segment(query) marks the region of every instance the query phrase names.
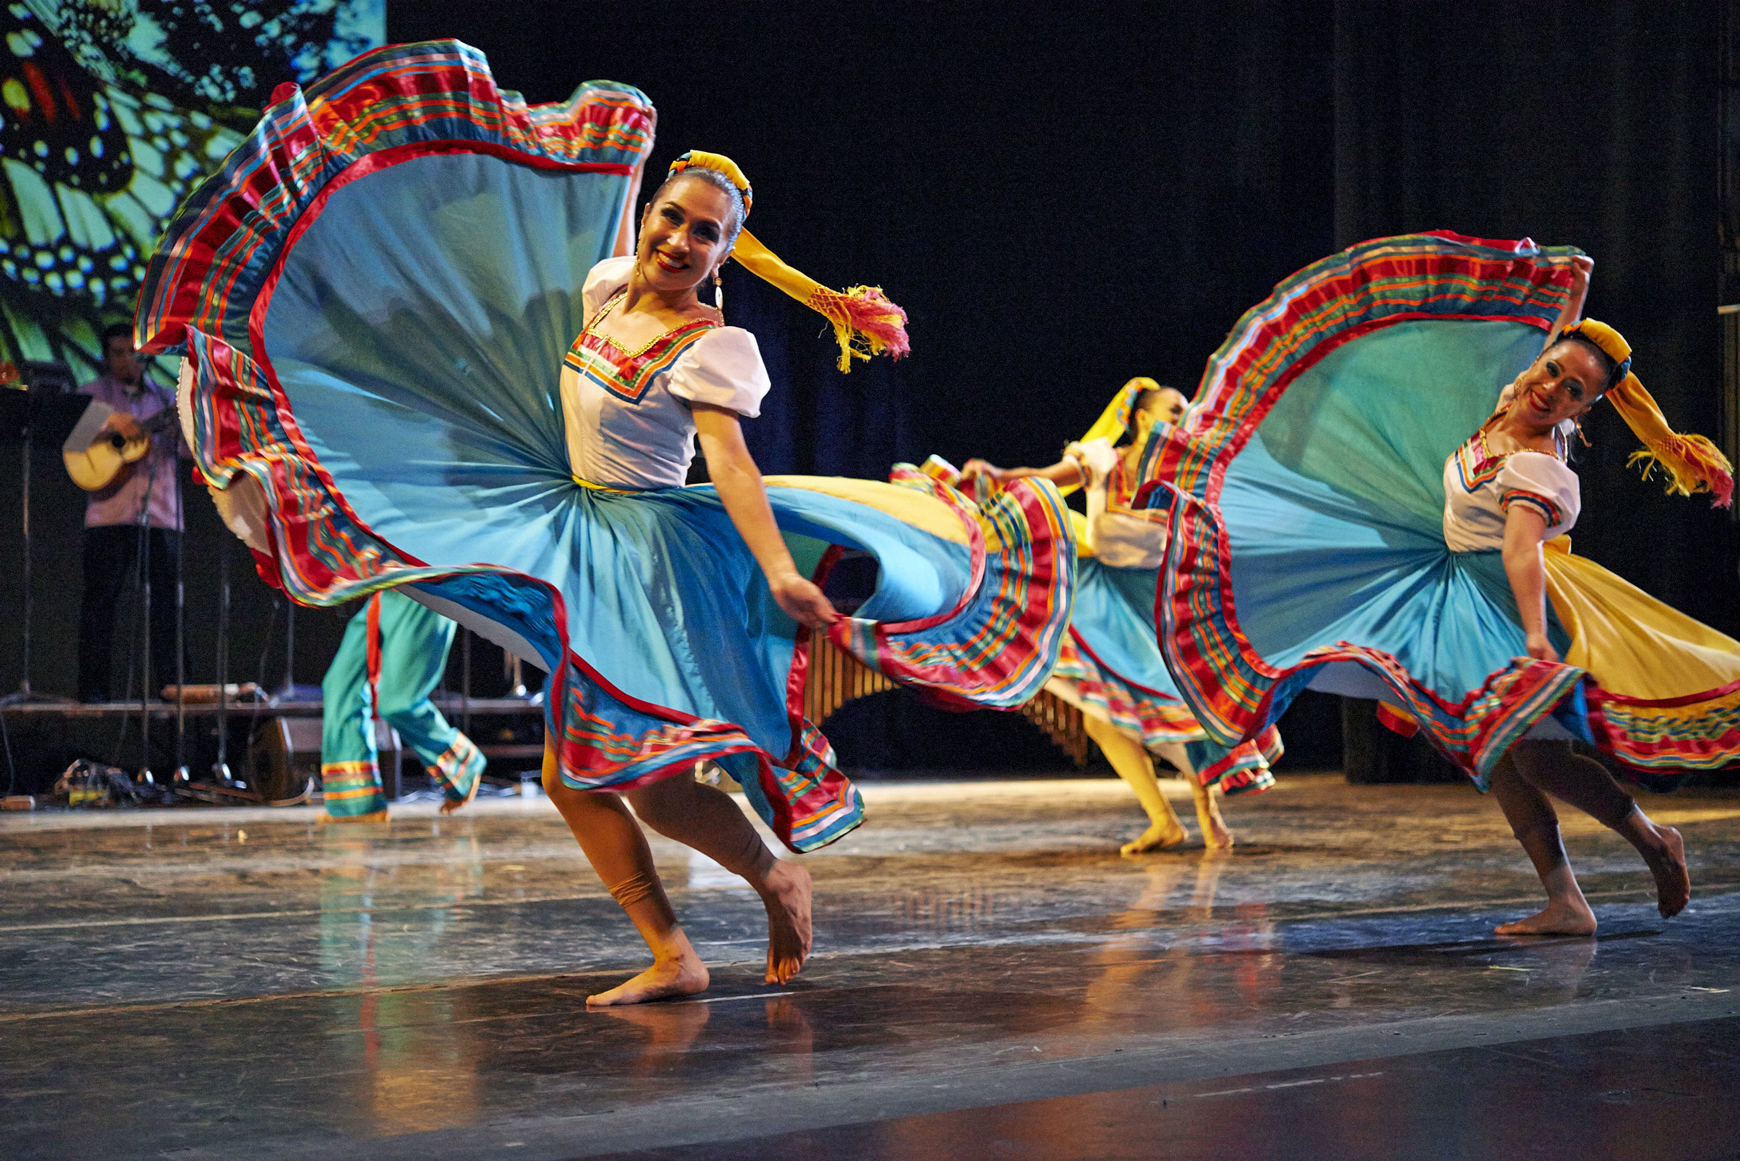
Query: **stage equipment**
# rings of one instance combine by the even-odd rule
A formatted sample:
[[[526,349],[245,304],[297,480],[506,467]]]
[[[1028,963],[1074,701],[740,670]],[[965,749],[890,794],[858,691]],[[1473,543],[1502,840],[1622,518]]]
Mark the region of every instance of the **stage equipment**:
[[[228,637],[231,601],[230,567],[231,537],[222,536],[219,543],[220,598],[217,631],[217,730],[218,746],[217,759],[212,768],[212,773],[219,787],[245,790],[246,786],[233,778],[227,762],[228,752],[228,698],[231,687],[228,683]]]
[[[20,364],[0,363],[0,387],[22,391],[25,395],[24,421],[20,430],[22,444],[20,510],[22,541],[21,593],[22,599],[21,638],[22,680],[17,692],[0,699],[0,704],[16,704],[38,701],[55,702],[67,700],[33,693],[31,686],[31,635],[33,590],[31,536],[31,494],[30,487],[33,446],[33,429],[38,401],[46,395],[69,393],[73,388],[73,374],[64,363],[25,361]]]
[[[176,538],[175,612],[176,664],[175,684],[176,694],[176,726],[174,764],[171,785],[187,783],[191,780],[185,759],[185,737],[186,721],[184,692],[186,673],[184,598],[185,594],[184,565],[186,530],[183,494],[177,486],[177,524],[182,527]],[[173,413],[176,409],[172,407],[167,410]]]
[[[151,545],[149,520],[151,493],[155,478],[154,474],[147,476],[145,492],[136,524],[139,544],[136,560],[139,576],[143,649],[140,661],[142,676],[140,684],[141,740],[141,767],[135,779],[146,785],[154,785],[155,781],[150,765],[150,678],[164,676],[152,674],[151,597],[150,549]]]
[[[322,719],[318,717],[269,717],[259,724],[247,750],[251,785],[264,805],[288,805],[307,800],[321,765]],[[400,798],[403,746],[397,732],[380,719],[373,719],[373,724],[384,797],[391,801]]]

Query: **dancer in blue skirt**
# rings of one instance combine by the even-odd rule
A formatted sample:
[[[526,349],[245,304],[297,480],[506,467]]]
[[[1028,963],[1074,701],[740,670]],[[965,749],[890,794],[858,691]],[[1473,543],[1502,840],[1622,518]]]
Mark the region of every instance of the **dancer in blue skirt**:
[[[1381,700],[1380,718],[1401,732],[1419,732],[1498,799],[1549,896],[1543,912],[1498,927],[1501,934],[1591,934],[1597,925],[1566,860],[1550,795],[1579,807],[1632,844],[1651,872],[1664,918],[1684,908],[1691,890],[1680,835],[1653,822],[1599,762],[1573,751],[1574,741],[1595,747],[1635,782],[1668,789],[1688,770],[1720,769],[1740,758],[1740,643],[1683,615],[1573,551],[1568,534],[1579,516],[1580,484],[1569,462],[1579,423],[1599,403],[1612,405],[1644,447],[1632,457],[1665,474],[1671,491],[1731,501],[1731,467],[1706,438],[1672,431],[1633,371],[1631,346],[1610,326],[1580,317],[1592,262],[1575,250],[1438,233],[1375,239],[1307,267],[1245,315],[1212,360],[1179,435],[1159,449],[1145,493],[1152,506],[1171,509],[1171,548],[1159,607],[1162,650],[1186,700],[1209,731],[1231,742],[1267,727],[1303,687]]]
[[[1275,782],[1268,766],[1280,755],[1279,732],[1229,749],[1210,740],[1179,697],[1155,641],[1153,622],[1158,568],[1165,555],[1166,527],[1156,514],[1131,509],[1144,452],[1178,420],[1187,402],[1181,392],[1141,376],[1123,386],[1090,430],[1066,448],[1062,460],[1043,468],[1000,468],[981,459],[968,460],[958,479],[962,488],[975,479],[999,485],[1015,479],[1040,477],[1067,491],[1085,487],[1087,512],[1078,524],[1079,580],[1070,630],[1046,689],[1082,711],[1085,731],[1135,795],[1150,820],[1146,831],[1119,848],[1127,856],[1184,843],[1187,833],[1158,786],[1154,756],[1173,765],[1190,787],[1203,843],[1209,849],[1230,849],[1235,841],[1220,812],[1219,795],[1265,790]],[[1134,438],[1117,447],[1127,430]]]
[[[793,295],[832,324],[842,363],[907,350],[903,312],[873,287],[834,292],[790,269],[742,227],[753,199],[747,180],[727,158],[696,153],[681,159],[637,221],[631,212],[655,117],[646,96],[626,86],[593,82],[565,104],[533,107],[496,87],[480,54],[448,41],[368,53],[306,89],[283,88],[250,139],[182,208],[153,260],[137,323],[147,348],[187,350],[182,404],[201,468],[264,575],[303,603],[329,604],[389,586],[546,669],[546,784],[594,866],[653,949],[654,966],[592,1002],[630,1003],[703,989],[708,973],[681,931],[625,797],[645,822],[742,874],[768,903],[768,980],[787,981],[809,952],[808,874],[771,854],[736,804],[692,779],[702,758],[726,767],[772,834],[794,851],[813,850],[859,825],[863,803],[801,707],[812,632],[945,705],[1017,707],[1045,682],[1067,621],[1074,575],[1074,542],[1060,497],[1048,484],[1018,485],[987,511],[939,483],[924,492],[880,482],[760,476],[740,434],[771,386],[754,338],[701,300],[728,258]],[[837,616],[819,587],[833,559],[851,549],[879,562],[877,590],[854,618]],[[682,487],[697,435],[714,483]]]

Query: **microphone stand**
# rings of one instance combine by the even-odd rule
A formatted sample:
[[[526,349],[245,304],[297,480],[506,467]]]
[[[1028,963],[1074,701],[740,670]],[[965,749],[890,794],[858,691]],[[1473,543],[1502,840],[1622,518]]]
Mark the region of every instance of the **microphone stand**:
[[[155,784],[150,765],[151,720],[150,715],[150,686],[155,675],[152,665],[150,531],[149,517],[152,486],[154,482],[154,468],[148,454],[144,462],[149,473],[138,520],[140,585],[142,610],[143,654],[140,668],[142,676],[140,694],[141,722],[141,767],[134,780],[147,785]]]
[[[286,592],[285,596],[286,616],[285,663],[283,683],[275,698],[280,701],[295,700],[296,694],[294,679],[295,617],[295,603]]]
[[[178,473],[176,479],[176,501],[179,530],[176,542],[176,607],[176,691],[177,701],[175,751],[175,766],[171,785],[180,786],[190,782],[190,773],[186,763],[185,744],[186,717],[185,710],[185,663],[184,576],[185,506]]]
[[[140,581],[143,639],[142,677],[140,695],[141,721],[141,767],[135,780],[146,785],[155,785],[151,762],[151,713],[150,704],[153,684],[166,679],[168,675],[155,672],[153,652],[152,622],[153,618],[150,515],[160,449],[154,442],[136,469],[146,471],[146,480],[137,521],[139,540],[138,560]],[[178,571],[176,596],[177,608],[176,645],[180,647],[180,579]],[[141,371],[140,389],[143,394],[153,393],[146,369]],[[178,732],[176,760],[180,765],[180,740]],[[171,451],[171,465],[175,463],[175,453]],[[171,482],[176,483],[172,465]],[[179,566],[179,533],[177,560]]]
[[[227,718],[228,635],[230,612],[230,537],[227,533],[220,539],[219,556],[220,584],[220,601],[217,631],[218,653],[218,697],[217,730],[218,744],[217,759],[212,768],[213,775],[220,785],[227,787],[234,783],[227,761],[227,743],[228,739]]]

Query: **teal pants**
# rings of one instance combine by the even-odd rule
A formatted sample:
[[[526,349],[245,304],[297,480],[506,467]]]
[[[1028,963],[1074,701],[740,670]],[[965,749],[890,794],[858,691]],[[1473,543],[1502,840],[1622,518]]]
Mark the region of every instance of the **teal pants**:
[[[378,593],[348,623],[343,641],[323,680],[322,776],[327,814],[335,819],[378,815],[387,809],[380,777],[373,719],[379,716],[418,756],[450,801],[464,801],[471,795],[487,761],[472,742],[445,719],[429,698],[444,672],[456,625],[412,600],[391,590]]]

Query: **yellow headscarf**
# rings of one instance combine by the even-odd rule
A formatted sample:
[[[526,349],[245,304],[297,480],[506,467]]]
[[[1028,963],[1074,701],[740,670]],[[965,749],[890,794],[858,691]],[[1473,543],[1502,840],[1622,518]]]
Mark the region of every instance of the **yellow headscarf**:
[[[1145,391],[1158,390],[1161,386],[1150,377],[1134,377],[1121,387],[1099,417],[1078,442],[1084,443],[1103,437],[1115,445],[1127,431],[1138,400]],[[1079,489],[1080,483],[1060,487],[1060,493],[1067,494]]]
[[[1670,428],[1653,398],[1630,370],[1631,347],[1618,331],[1606,324],[1590,318],[1568,327],[1559,338],[1575,335],[1600,348],[1619,368],[1623,380],[1607,392],[1607,397],[1646,449],[1632,454],[1627,463],[1642,463],[1645,479],[1657,465],[1667,472],[1669,494],[1690,495],[1704,490],[1713,493],[1713,506],[1728,507],[1733,493],[1732,468],[1723,454],[1703,435],[1677,433]]]
[[[731,256],[752,273],[775,286],[829,320],[840,348],[839,370],[849,372],[853,358],[866,359],[884,352],[897,359],[909,353],[909,343],[905,327],[907,313],[884,295],[880,287],[855,286],[842,293],[826,287],[786,264],[745,228],[739,233]],[[676,159],[667,176],[674,176],[690,166],[713,170],[724,175],[743,195],[746,216],[752,203],[752,187],[738,166],[726,156],[693,150]]]

